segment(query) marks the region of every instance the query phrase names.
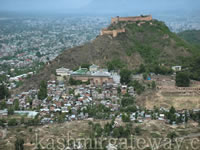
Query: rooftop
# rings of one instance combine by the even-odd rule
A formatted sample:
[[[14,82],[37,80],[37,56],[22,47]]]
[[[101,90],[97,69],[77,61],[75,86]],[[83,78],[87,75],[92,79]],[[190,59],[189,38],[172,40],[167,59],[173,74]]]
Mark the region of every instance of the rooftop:
[[[90,74],[93,76],[105,76],[106,77],[112,75],[108,72],[98,71],[97,72]]]
[[[91,68],[97,68],[100,67],[94,64],[89,67]]]
[[[77,75],[75,74],[80,75],[86,75],[88,71],[88,69],[86,68],[80,68],[76,71],[72,73],[74,74]]]

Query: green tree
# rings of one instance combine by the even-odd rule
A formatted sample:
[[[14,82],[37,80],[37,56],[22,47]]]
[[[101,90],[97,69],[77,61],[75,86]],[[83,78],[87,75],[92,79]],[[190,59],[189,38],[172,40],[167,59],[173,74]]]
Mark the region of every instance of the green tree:
[[[118,128],[115,128],[113,131],[113,136],[117,138],[121,137],[120,136],[120,133]]]
[[[134,87],[136,91],[136,93],[140,95],[145,89],[145,88],[142,84],[141,85],[139,81],[134,80],[134,81],[129,84]]]
[[[142,73],[146,72],[146,68],[145,68],[144,64],[141,64],[139,68],[138,73]]]
[[[82,63],[81,68],[85,68],[89,69],[89,68],[91,64],[83,64]]]
[[[177,122],[178,124],[183,122],[183,118],[182,120],[183,116],[181,113],[180,115],[177,119]]]
[[[91,121],[89,121],[88,124],[90,127],[93,127],[93,122]]]
[[[7,108],[7,106],[5,100],[2,100],[0,103],[0,109],[2,110],[6,108]]]
[[[190,86],[190,82],[189,75],[187,73],[183,72],[178,72],[176,75],[176,85],[179,87],[189,87]]]
[[[175,114],[176,113],[176,109],[172,106],[171,105],[170,112],[171,114]]]
[[[138,125],[135,129],[135,134],[137,135],[141,135],[141,129]]]
[[[38,51],[37,53],[36,51],[36,56],[39,57],[41,57],[41,53]]]
[[[8,110],[8,115],[13,115],[14,113],[14,108],[13,107],[9,107]]]
[[[100,124],[99,123],[95,123],[97,124],[94,124],[93,129],[95,131],[95,135],[96,137],[100,137],[102,135],[103,129],[102,129]]]
[[[122,116],[122,121],[125,122],[130,122],[130,115],[123,113]]]
[[[175,114],[176,112],[175,108],[173,106],[169,109],[171,110],[167,113],[167,117],[169,120],[171,125],[174,121],[177,121],[177,118]]]
[[[146,80],[147,80],[148,75],[146,74],[148,73],[143,73],[143,79]]]
[[[14,108],[15,110],[19,110],[19,100],[17,98],[14,102]]]
[[[8,126],[16,126],[17,124],[17,123],[16,119],[12,118],[14,119],[10,119],[8,122]]]
[[[126,108],[121,108],[120,111],[123,112],[130,112],[128,113],[132,112],[136,112],[137,111],[137,107],[134,105],[129,105],[131,106],[127,106]]]
[[[74,91],[76,90],[70,88],[69,91],[70,96],[72,93],[74,96]]]
[[[120,71],[120,78],[121,76],[120,80],[121,84],[129,84],[131,80],[131,71],[126,69],[124,69]]]
[[[43,80],[42,82],[41,80],[40,87],[38,94],[38,98],[41,100],[45,99],[47,96],[47,85],[46,81]]]
[[[186,111],[185,112],[185,121],[187,124],[188,120],[188,115]]]
[[[112,130],[112,125],[109,123],[107,123],[104,127],[104,131],[106,136],[109,136]]]
[[[0,127],[5,127],[4,123],[5,123],[7,122],[3,119],[0,119]]]
[[[121,103],[122,107],[124,107],[134,104],[135,100],[133,97],[124,97],[123,99],[122,97]]]
[[[120,94],[121,94],[121,87],[119,87],[121,86],[117,87],[117,93]]]
[[[15,142],[15,150],[24,150],[24,140],[21,138],[17,137],[17,140]]]
[[[149,69],[156,74],[168,75],[173,73],[173,70],[165,67],[163,66],[162,66],[157,65],[153,66],[153,68]]]
[[[200,55],[196,56],[194,59],[194,57],[190,58],[192,59],[187,61],[187,65],[190,64],[190,68],[189,69],[190,73],[190,77],[191,79],[200,81]]]
[[[108,71],[117,70],[121,69],[126,65],[119,59],[114,59],[111,61],[107,62],[107,65]]]
[[[0,75],[0,83],[5,82],[8,80],[6,75]],[[9,67],[4,67],[7,69]],[[3,70],[4,70],[4,69],[3,68]]]
[[[172,140],[175,140],[173,139],[177,137],[177,136],[176,132],[171,132],[166,136]]]
[[[24,116],[22,116],[20,122],[22,124],[26,123],[25,122]]]
[[[0,100],[4,99],[5,97],[9,97],[10,96],[9,91],[3,83],[0,83]]]
[[[58,123],[63,123],[65,120],[65,113],[63,113],[59,115],[58,118]]]
[[[152,89],[156,89],[156,85],[155,81],[152,81],[152,85],[151,83]]]
[[[81,80],[76,80],[71,77],[70,76],[69,83],[71,85],[78,85],[83,84]]]

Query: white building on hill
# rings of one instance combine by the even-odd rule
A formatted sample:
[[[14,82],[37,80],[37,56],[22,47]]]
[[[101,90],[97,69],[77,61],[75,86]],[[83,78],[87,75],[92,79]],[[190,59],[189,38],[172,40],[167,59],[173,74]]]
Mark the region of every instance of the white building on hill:
[[[57,69],[56,68],[56,73],[58,76],[62,76],[62,77],[66,76],[67,77],[71,75],[72,71],[70,69],[62,68],[64,67]]]

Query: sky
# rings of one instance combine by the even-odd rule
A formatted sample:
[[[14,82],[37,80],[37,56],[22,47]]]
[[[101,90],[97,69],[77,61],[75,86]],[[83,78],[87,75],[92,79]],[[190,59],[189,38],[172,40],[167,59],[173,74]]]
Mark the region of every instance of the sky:
[[[0,0],[0,10],[17,11],[56,11],[63,10],[61,11],[68,9],[68,10],[77,9],[81,8],[89,4],[92,0]]]
[[[25,12],[29,11],[34,12],[67,12],[88,13],[116,13],[131,12],[136,11],[140,12],[145,11],[149,12],[154,11],[183,11],[181,12],[188,11],[192,11],[199,10],[200,8],[200,0],[0,0],[0,11],[12,11],[21,12],[25,11]]]

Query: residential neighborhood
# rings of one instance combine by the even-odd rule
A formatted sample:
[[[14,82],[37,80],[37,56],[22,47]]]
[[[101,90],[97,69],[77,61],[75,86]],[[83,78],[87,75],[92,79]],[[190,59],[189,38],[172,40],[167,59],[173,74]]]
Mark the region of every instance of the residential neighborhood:
[[[2,20],[0,20],[0,70],[5,72],[5,74],[14,77],[25,73],[37,71],[40,67],[49,62],[53,60],[60,54],[65,50],[69,49],[75,46],[79,46],[94,39],[99,33],[100,29],[108,24],[108,17],[92,17],[86,16],[84,17],[72,16],[61,18],[63,17],[56,18],[52,17],[48,18],[32,17],[27,17],[19,19],[13,19],[5,18]],[[23,27],[23,31],[21,31]]]
[[[175,119],[170,120],[169,116],[167,114],[172,110],[160,107],[149,110],[145,108],[140,107],[136,104],[134,104],[134,100],[138,95],[136,91],[135,92],[135,87],[124,85],[120,83],[120,75],[116,72],[108,72],[108,70],[100,67],[92,63],[88,68],[83,68],[79,67],[79,69],[75,71],[65,68],[61,67],[56,70],[57,80],[50,80],[46,82],[47,96],[43,99],[39,98],[39,94],[42,89],[33,89],[22,93],[18,95],[11,95],[11,98],[7,99],[6,104],[8,106],[15,106],[18,108],[14,112],[14,114],[23,116],[24,114],[31,118],[35,118],[36,116],[40,118],[40,124],[46,124],[51,123],[72,121],[76,120],[99,119],[111,119],[114,117],[118,118],[117,120],[124,121],[122,115],[128,115],[128,120],[133,121],[139,123],[143,123],[144,120],[157,120],[176,125],[178,123],[182,123],[186,123],[191,113],[198,113],[200,110],[195,109],[191,110],[178,110],[173,112]],[[154,80],[158,85],[157,89],[164,84],[171,82],[173,80],[162,80],[160,76],[153,75],[145,82],[152,82],[149,80]],[[5,109],[0,111],[0,116],[4,118],[9,115],[9,110]],[[127,113],[118,113],[123,109],[127,109]],[[132,77],[139,80],[141,79],[136,76]],[[135,106],[126,107],[130,104]],[[177,122],[177,118],[180,118],[178,122]],[[131,109],[130,113],[128,109]]]

